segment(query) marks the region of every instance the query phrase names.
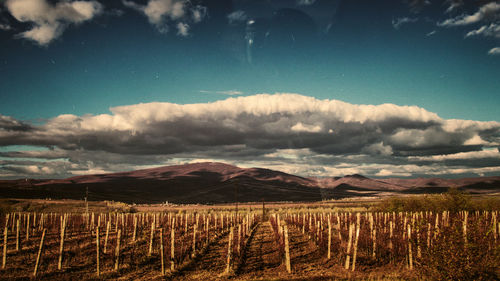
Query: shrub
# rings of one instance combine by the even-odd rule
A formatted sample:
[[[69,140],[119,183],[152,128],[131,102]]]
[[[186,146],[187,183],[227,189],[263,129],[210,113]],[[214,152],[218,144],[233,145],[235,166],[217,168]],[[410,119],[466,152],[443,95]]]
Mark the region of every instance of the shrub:
[[[500,207],[500,198],[490,198],[474,199],[468,194],[455,188],[450,188],[447,192],[442,194],[422,195],[403,197],[393,197],[382,200],[379,204],[372,208],[376,211],[395,212],[407,212],[427,211],[440,212],[445,211],[456,212],[464,210],[472,211],[479,210],[498,210]]]
[[[463,238],[462,225],[462,220],[457,216],[452,223],[452,227],[446,229],[439,235],[432,248],[423,251],[422,260],[422,267],[424,276],[433,280],[498,280],[500,276],[498,276],[497,268],[500,260],[500,246],[493,243],[485,243],[485,241],[492,241],[491,236],[484,224],[481,220],[476,220],[469,222],[468,229],[468,240],[466,244]]]

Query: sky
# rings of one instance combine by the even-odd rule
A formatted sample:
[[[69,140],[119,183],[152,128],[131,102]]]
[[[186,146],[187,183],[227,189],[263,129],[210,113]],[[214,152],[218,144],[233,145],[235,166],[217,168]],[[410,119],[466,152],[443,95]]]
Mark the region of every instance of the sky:
[[[264,167],[303,176],[328,177],[358,174],[373,177],[445,177],[500,176],[500,2],[484,0],[380,0],[144,0],[85,0],[1,0],[0,8],[0,178],[62,178],[84,174],[103,173],[205,161],[223,162],[243,167]]]

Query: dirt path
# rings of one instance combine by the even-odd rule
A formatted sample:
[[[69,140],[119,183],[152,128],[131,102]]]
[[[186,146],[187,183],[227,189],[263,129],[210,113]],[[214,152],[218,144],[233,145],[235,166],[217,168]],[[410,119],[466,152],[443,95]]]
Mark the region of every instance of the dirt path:
[[[247,249],[246,258],[238,273],[240,278],[243,280],[265,276],[269,276],[276,275],[276,271],[284,271],[281,267],[281,259],[279,251],[270,222],[267,221],[258,225],[253,236],[252,236]]]
[[[325,270],[323,265],[325,258],[320,251],[318,246],[306,235],[305,235],[295,227],[289,227],[290,247],[290,251],[292,270],[295,274],[296,273],[304,274],[308,272],[320,272]]]
[[[227,248],[229,235],[226,233],[211,243],[206,250],[201,252],[192,262],[187,265],[179,272],[170,278],[172,280],[224,280],[227,278],[219,277],[224,271],[226,266],[227,252]]]

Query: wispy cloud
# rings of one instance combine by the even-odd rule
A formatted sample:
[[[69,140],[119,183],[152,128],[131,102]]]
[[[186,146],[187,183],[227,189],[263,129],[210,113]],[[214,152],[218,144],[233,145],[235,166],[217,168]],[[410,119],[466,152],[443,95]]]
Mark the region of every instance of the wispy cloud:
[[[488,52],[489,55],[500,55],[500,47],[495,47],[491,49]]]
[[[236,90],[232,90],[218,91],[213,91],[201,90],[198,92],[203,93],[215,94],[228,95],[240,95],[244,94],[244,92]]]
[[[414,13],[418,13],[422,11],[425,7],[431,4],[432,3],[428,0],[405,0],[409,7],[411,12]]]
[[[496,2],[490,2],[480,7],[475,13],[468,15],[463,15],[453,18],[448,19],[441,22],[437,23],[438,26],[445,27],[469,26],[474,24],[483,23],[483,25],[476,29],[470,31],[466,33],[465,38],[481,35],[487,37],[500,38],[500,3]],[[490,55],[494,55],[498,54],[497,48],[491,48],[488,53]],[[453,1],[452,4],[453,7]]]
[[[246,21],[247,20],[247,16],[245,12],[242,10],[237,10],[227,15],[227,18],[230,24],[233,24]]]
[[[98,1],[75,1],[71,2],[65,1],[61,1],[54,4],[50,3],[45,0],[8,0],[4,3],[9,12],[14,18],[20,22],[32,23],[32,28],[24,32],[20,33],[17,37],[31,40],[43,46],[50,44],[53,40],[57,38],[72,24],[80,24],[90,20],[102,12],[103,7]]]
[[[463,0],[448,0],[446,1],[449,5],[445,12],[446,14],[451,13],[455,11],[464,5],[464,4]]]
[[[500,38],[500,25],[498,24],[492,23],[489,25],[484,25],[479,28],[475,30],[473,30],[467,33],[465,37],[468,37],[480,35],[488,37],[491,37]]]
[[[436,30],[434,30],[426,34],[427,38],[428,37],[435,35],[437,33]]]
[[[418,21],[418,18],[414,18],[405,17],[401,18],[393,19],[392,22],[393,27],[397,30],[404,24],[410,23],[414,23]]]
[[[438,26],[450,27],[455,26],[463,26],[472,24],[480,22],[480,21],[494,19],[499,17],[498,13],[500,12],[500,3],[492,2],[481,6],[478,11],[471,15],[463,15],[453,18],[448,19],[438,23]]]
[[[141,165],[160,165],[196,159],[211,159],[241,165],[261,166],[306,175],[339,175],[347,173],[362,173],[368,175],[377,175],[383,169],[385,174],[418,176],[424,174],[430,175],[480,173],[499,173],[500,161],[496,152],[489,149],[500,146],[500,122],[494,121],[487,122],[466,120],[442,119],[436,114],[416,106],[400,106],[392,104],[372,105],[355,105],[336,100],[321,100],[296,94],[261,94],[247,97],[232,97],[216,102],[194,104],[150,103],[113,107],[110,114],[92,115],[60,115],[50,119],[44,124],[33,124],[7,116],[0,116],[0,146],[21,145],[52,147],[48,151],[7,151],[0,154],[0,177],[13,174],[21,176],[44,173],[61,176],[88,170],[100,170],[109,171],[128,170]],[[52,160],[35,162],[31,159]]]
[[[302,6],[307,6],[312,5],[317,1],[315,0],[296,0],[297,5]]]

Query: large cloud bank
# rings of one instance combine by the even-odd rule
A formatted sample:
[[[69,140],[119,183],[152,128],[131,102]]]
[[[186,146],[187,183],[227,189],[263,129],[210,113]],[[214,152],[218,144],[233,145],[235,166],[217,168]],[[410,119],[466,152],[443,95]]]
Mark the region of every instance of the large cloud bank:
[[[373,176],[406,176],[464,174],[487,174],[500,172],[500,155],[498,151],[500,140],[500,123],[495,121],[485,122],[465,120],[444,120],[436,114],[415,106],[399,106],[391,104],[373,105],[356,105],[334,100],[321,100],[296,94],[262,94],[252,96],[232,98],[215,102],[198,104],[150,103],[113,107],[110,114],[77,116],[68,114],[56,116],[40,126],[6,116],[0,116],[0,146],[19,145],[45,147],[49,149],[5,152],[0,154],[0,176],[47,174],[64,176],[92,171],[109,171],[132,169],[138,166],[156,165],[203,160],[223,161],[244,166],[264,166],[304,175],[333,176],[358,172]]]

